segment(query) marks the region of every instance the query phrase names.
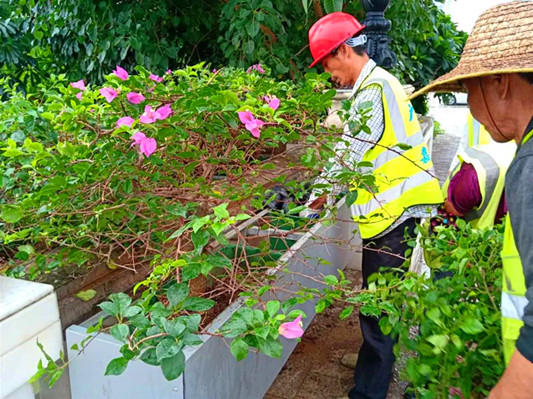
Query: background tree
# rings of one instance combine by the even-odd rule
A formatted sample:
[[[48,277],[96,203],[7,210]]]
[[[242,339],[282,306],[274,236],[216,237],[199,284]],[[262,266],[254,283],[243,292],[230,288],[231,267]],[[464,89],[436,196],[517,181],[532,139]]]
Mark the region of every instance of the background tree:
[[[72,80],[86,78],[95,82],[101,82],[104,74],[119,64],[127,68],[140,64],[160,75],[168,69],[206,61],[217,67],[225,65],[244,67],[257,63],[269,65],[278,78],[301,79],[312,59],[307,46],[307,30],[318,18],[327,13],[343,10],[364,20],[364,12],[359,0],[304,0],[297,2],[289,0],[202,0],[195,2],[184,0],[108,0],[77,2],[66,0],[6,0],[0,8],[0,24],[2,73],[30,87],[53,72],[64,72]],[[398,57],[399,62],[395,72],[405,82],[419,87],[454,67],[467,37],[437,5],[445,0],[392,0],[386,15],[394,24],[390,33],[392,47]]]

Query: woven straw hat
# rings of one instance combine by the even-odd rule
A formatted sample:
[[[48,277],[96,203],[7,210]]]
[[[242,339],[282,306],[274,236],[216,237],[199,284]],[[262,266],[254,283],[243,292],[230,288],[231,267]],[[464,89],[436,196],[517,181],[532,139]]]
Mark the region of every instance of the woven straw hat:
[[[482,14],[477,21],[466,43],[460,60],[456,68],[431,83],[413,94],[410,98],[429,92],[466,92],[460,81],[464,79],[495,74],[508,73],[518,73],[533,72],[533,1],[527,0],[518,0],[493,7]]]

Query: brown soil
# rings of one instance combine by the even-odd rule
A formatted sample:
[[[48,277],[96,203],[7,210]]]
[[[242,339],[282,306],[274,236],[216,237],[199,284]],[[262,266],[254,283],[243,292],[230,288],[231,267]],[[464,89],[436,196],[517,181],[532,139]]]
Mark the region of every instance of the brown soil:
[[[345,397],[353,384],[353,371],[341,365],[340,360],[346,353],[357,353],[362,342],[357,312],[353,313],[350,317],[343,321],[339,320],[339,315],[342,310],[342,306],[336,305],[315,317],[301,341],[297,346],[291,356],[263,399],[339,399]],[[396,367],[387,399],[401,399],[405,388],[406,384],[399,380]],[[361,285],[361,272],[347,271],[347,277],[358,285]]]

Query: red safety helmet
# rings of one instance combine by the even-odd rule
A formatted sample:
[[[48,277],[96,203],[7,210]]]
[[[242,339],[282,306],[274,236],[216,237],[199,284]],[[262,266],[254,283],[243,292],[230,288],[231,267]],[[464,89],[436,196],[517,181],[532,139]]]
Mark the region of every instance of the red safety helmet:
[[[310,66],[310,68],[314,66],[344,42],[362,31],[365,27],[356,18],[349,14],[342,12],[334,12],[323,17],[316,22],[310,29],[308,33],[310,50],[315,61]]]

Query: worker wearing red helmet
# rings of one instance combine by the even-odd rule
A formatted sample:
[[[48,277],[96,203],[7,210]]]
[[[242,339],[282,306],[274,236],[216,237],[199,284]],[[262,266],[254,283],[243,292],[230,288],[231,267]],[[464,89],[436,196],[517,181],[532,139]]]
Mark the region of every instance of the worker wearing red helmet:
[[[331,80],[340,86],[352,86],[352,115],[356,119],[360,107],[368,103],[372,105],[367,123],[370,132],[352,132],[346,123],[343,143],[337,145],[333,167],[326,172],[331,177],[333,173],[349,166],[356,170],[358,162],[365,161],[373,163],[372,171],[376,181],[374,192],[360,186],[349,187],[350,191],[357,191],[357,198],[351,208],[363,240],[363,287],[368,287],[368,277],[382,268],[396,268],[402,265],[407,246],[404,234],[406,230],[413,237],[416,223],[421,218],[435,215],[437,205],[443,202],[438,180],[434,177],[432,163],[418,120],[403,88],[399,81],[369,58],[366,49],[366,37],[362,32],[364,28],[353,16],[340,12],[326,15],[314,24],[309,31],[309,46],[314,59],[311,68],[319,63],[331,74]],[[394,343],[391,337],[381,332],[378,317],[359,315],[364,342],[359,353],[354,375],[355,386],[349,393],[349,398],[380,399],[386,397],[394,361],[393,347]]]

